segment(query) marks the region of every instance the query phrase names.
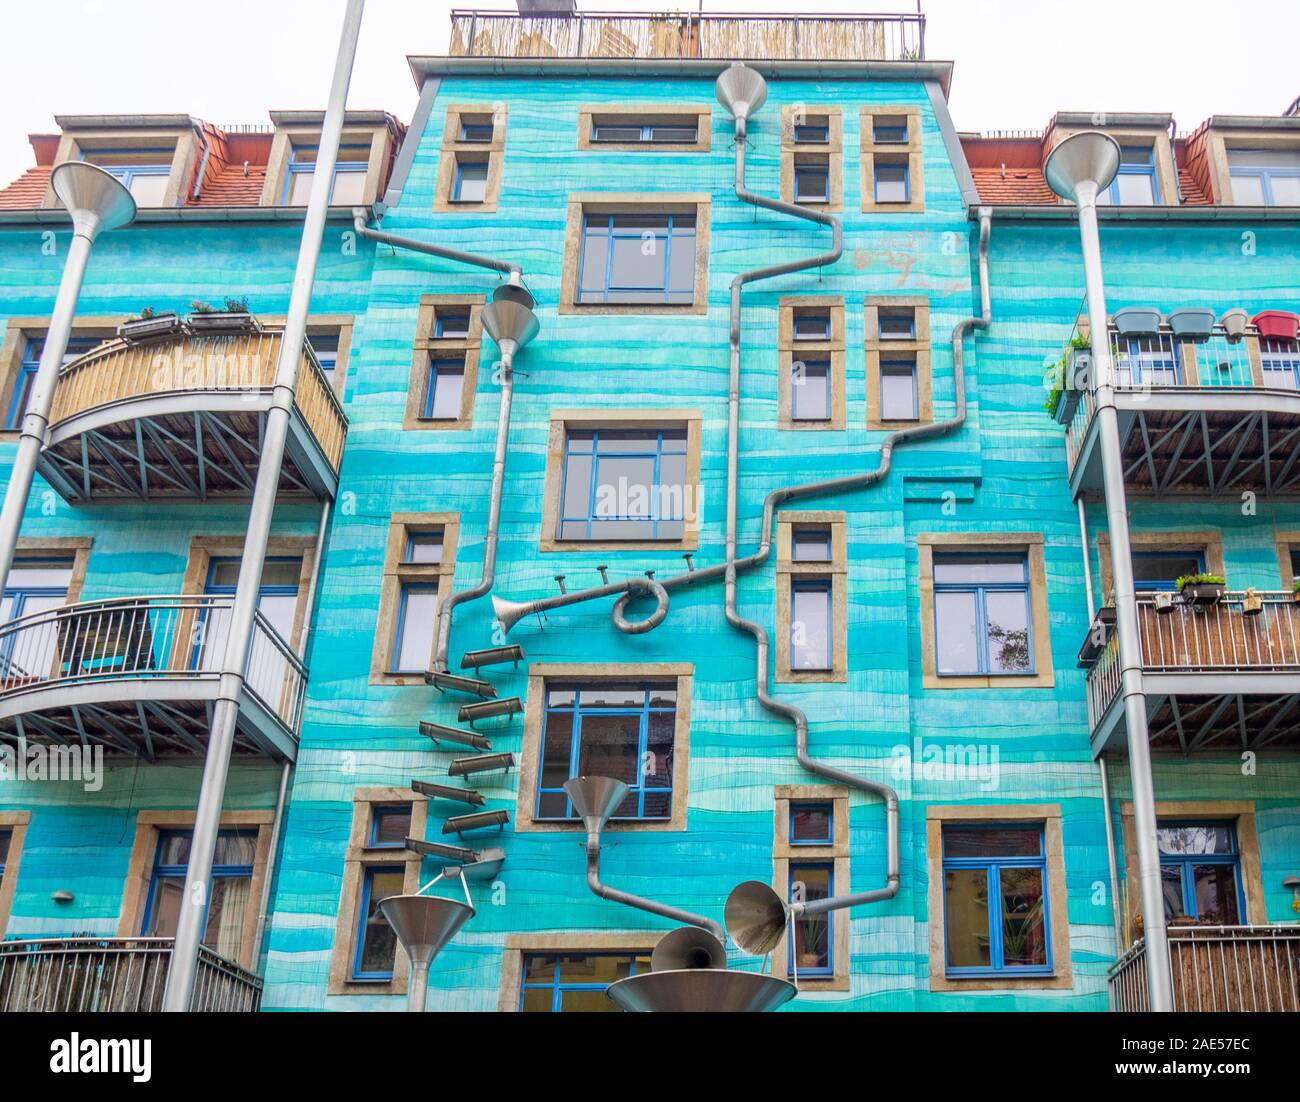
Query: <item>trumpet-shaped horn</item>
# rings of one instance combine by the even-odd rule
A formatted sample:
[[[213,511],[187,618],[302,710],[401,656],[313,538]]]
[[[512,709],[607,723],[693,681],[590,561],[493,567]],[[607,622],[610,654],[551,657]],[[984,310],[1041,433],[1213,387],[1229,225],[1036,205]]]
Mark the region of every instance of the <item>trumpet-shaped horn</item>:
[[[522,618],[534,610],[532,604],[528,602],[518,602],[503,598],[494,594],[491,598],[495,616],[501,626],[504,635]]]
[[[662,937],[653,951],[651,959],[652,972],[706,969],[725,969],[727,965],[726,950],[722,943],[710,933],[698,927],[686,926],[669,932]]]
[[[725,907],[724,920],[728,933],[740,948],[754,955],[764,956],[771,952],[779,942],[786,929],[788,909],[786,904],[771,886],[758,881],[748,881],[740,884],[729,894]]]

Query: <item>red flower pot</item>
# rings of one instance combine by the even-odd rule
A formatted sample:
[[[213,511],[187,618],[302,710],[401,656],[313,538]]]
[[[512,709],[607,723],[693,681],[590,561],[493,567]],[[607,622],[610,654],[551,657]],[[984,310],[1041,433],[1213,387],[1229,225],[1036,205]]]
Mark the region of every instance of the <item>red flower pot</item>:
[[[1297,334],[1300,329],[1300,315],[1291,312],[1271,310],[1261,312],[1252,319],[1261,338],[1293,341],[1297,339]]]

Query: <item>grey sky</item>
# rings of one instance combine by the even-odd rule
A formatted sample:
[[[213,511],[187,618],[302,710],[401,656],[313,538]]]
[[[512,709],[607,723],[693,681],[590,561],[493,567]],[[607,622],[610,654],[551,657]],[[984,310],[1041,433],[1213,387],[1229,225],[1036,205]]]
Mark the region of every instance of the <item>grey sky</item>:
[[[1180,129],[1190,129],[1212,113],[1280,114],[1300,91],[1295,45],[1300,38],[1300,5],[1293,0],[1177,0],[1099,0],[1074,4],[1025,0],[925,0],[928,57],[956,60],[951,105],[959,129],[1040,129],[1056,109],[1173,111]],[[187,112],[216,123],[267,122],[267,110],[323,107],[344,0],[223,0],[218,4],[187,4],[171,0],[40,0],[4,5],[5,61],[0,71],[0,180],[11,181],[33,162],[26,134],[52,131],[55,113]],[[451,0],[369,0],[350,102],[355,107],[384,108],[409,121],[416,90],[404,60],[406,54],[446,52]],[[818,0],[798,6],[790,0],[705,0],[705,11],[808,11],[915,10],[908,0]],[[660,10],[673,6],[659,0],[578,0],[590,10]],[[510,9],[513,0],[483,0],[484,8]],[[684,0],[678,7],[693,11],[699,0]]]

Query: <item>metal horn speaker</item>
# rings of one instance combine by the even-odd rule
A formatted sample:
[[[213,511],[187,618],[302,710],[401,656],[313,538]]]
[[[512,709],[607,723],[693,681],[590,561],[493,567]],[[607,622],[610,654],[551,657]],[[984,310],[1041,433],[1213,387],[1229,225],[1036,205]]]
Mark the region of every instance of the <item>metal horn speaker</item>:
[[[725,905],[724,920],[727,931],[740,948],[753,955],[766,956],[778,944],[786,929],[788,908],[776,891],[766,884],[758,881],[745,881],[732,890]]]
[[[725,947],[709,932],[694,926],[686,926],[671,931],[662,937],[653,951],[651,959],[651,972],[704,969],[726,969],[727,963]]]
[[[123,227],[136,219],[137,205],[129,190],[113,175],[101,168],[83,161],[67,161],[52,171],[51,182],[52,190],[73,217],[74,231],[93,240],[99,232]]]
[[[494,594],[491,598],[495,616],[500,624],[503,633],[508,633],[517,622],[532,611],[532,604],[528,602],[516,602],[501,597]]]
[[[1121,154],[1119,145],[1111,136],[1100,131],[1090,130],[1075,134],[1061,142],[1049,155],[1044,170],[1046,181],[1056,195],[1076,203],[1091,202],[1099,191],[1109,187],[1118,172]]]

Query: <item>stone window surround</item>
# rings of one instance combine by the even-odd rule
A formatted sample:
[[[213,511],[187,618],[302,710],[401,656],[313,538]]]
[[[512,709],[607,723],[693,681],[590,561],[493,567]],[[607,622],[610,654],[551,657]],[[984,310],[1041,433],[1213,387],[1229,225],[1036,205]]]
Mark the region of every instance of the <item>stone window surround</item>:
[[[434,212],[480,214],[497,212],[502,180],[504,152],[508,119],[508,106],[503,102],[488,103],[455,103],[447,105],[442,136],[433,208]],[[484,197],[481,201],[469,202],[454,200],[452,194],[456,177],[457,158],[461,153],[479,160],[485,157],[488,165]],[[479,116],[492,116],[494,127],[492,142],[462,142],[459,137],[462,115]]]
[[[1132,551],[1200,552],[1204,555],[1207,573],[1225,575],[1222,532],[1218,530],[1134,531],[1130,529],[1129,536]],[[1097,534],[1096,541],[1101,583],[1101,597],[1104,603],[1112,594],[1114,586],[1111,564],[1109,532],[1101,531]]]
[[[784,296],[778,302],[778,429],[798,431],[841,430],[846,426],[845,308],[842,296]],[[792,415],[792,395],[790,382],[793,363],[805,357],[826,358],[830,363],[830,419],[825,421],[796,421]],[[796,310],[819,308],[829,310],[831,328],[830,339],[826,341],[794,340],[794,317]]]
[[[147,906],[151,880],[161,833],[168,830],[193,830],[196,814],[192,811],[142,811],[136,815],[134,840],[124,885],[122,905],[116,937],[139,937]],[[272,810],[223,810],[220,821],[220,829],[256,828],[257,834],[252,877],[237,963],[249,971],[256,971],[260,949],[257,940],[258,915],[265,878],[269,875],[271,836],[275,816]]]
[[[925,211],[920,107],[913,105],[871,105],[860,108],[861,168],[861,210],[870,213],[917,213]],[[875,160],[878,155],[886,159],[906,157],[908,166],[909,200],[905,203],[892,202],[878,203],[875,199]],[[876,115],[907,118],[908,143],[874,143],[873,119]]]
[[[681,832],[686,830],[689,766],[691,701],[694,667],[692,663],[533,663],[529,666],[522,747],[519,758],[519,778],[513,827],[516,833],[580,833],[584,829],[581,822],[538,821],[535,816],[547,682],[585,683],[676,680],[677,700],[674,746],[672,811],[670,819],[650,821],[611,821],[606,832]]]
[[[699,409],[551,409],[539,549],[544,552],[617,551],[695,551],[698,547],[700,516],[689,507],[700,501],[702,414]],[[684,426],[687,431],[686,496],[687,513],[682,538],[677,540],[636,541],[563,540],[557,538],[567,432],[569,428],[662,428],[671,425]]]
[[[1294,130],[1261,130],[1229,125],[1218,125],[1211,128],[1205,137],[1208,174],[1212,185],[1213,199],[1218,205],[1235,205],[1228,156],[1230,150],[1257,150],[1275,152],[1300,152],[1300,135]]]
[[[537,953],[568,954],[581,955],[591,953],[625,953],[631,955],[649,955],[667,931],[661,930],[651,932],[602,930],[598,931],[569,931],[557,933],[511,933],[506,935],[500,978],[497,1011],[502,1014],[520,1012],[523,977],[523,960],[526,955]]]
[[[482,327],[481,316],[486,299],[482,294],[424,295],[420,298],[413,357],[402,429],[409,431],[465,430],[471,428],[476,394],[482,342]],[[428,389],[430,358],[441,354],[464,358],[465,365],[459,417],[453,419],[424,418],[423,411]],[[459,307],[468,311],[470,320],[468,334],[463,338],[434,336],[437,314],[450,307]]]
[[[416,581],[437,582],[440,600],[452,590],[461,515],[452,512],[404,513],[391,514],[388,530],[369,683],[373,685],[424,686],[424,673],[392,673],[390,666],[400,605],[400,592],[402,583]],[[439,527],[443,531],[442,562],[435,564],[402,564],[408,536],[411,532]]]
[[[259,203],[263,207],[284,207],[285,191],[292,150],[295,145],[311,145],[320,143],[321,124],[277,122],[268,159],[267,171]],[[363,123],[347,122],[341,140],[341,145],[370,145],[363,196],[361,206],[371,206],[377,201],[392,152],[392,137],[386,123]]]
[[[794,169],[798,157],[807,154],[827,156],[829,202],[804,204],[815,211],[838,212],[843,211],[843,141],[842,108],[836,105],[785,104],[781,110],[780,197],[787,202],[794,202]],[[827,117],[828,139],[826,143],[796,142],[793,134],[797,119],[822,116]]]
[[[557,309],[560,314],[706,314],[708,305],[709,228],[712,196],[707,192],[584,192],[570,192],[568,199],[560,300]],[[696,250],[694,300],[688,304],[650,303],[577,303],[577,288],[585,214],[646,213],[694,213]]]
[[[1293,574],[1291,566],[1291,553],[1300,551],[1300,530],[1279,530],[1275,534],[1275,543],[1277,552],[1281,587],[1282,591],[1290,591],[1297,576]]]
[[[578,106],[577,149],[582,150],[622,152],[707,152],[711,149],[712,109],[710,104],[660,102],[632,104],[608,104],[586,103]],[[680,124],[688,119],[695,121],[697,128],[697,139],[694,143],[598,142],[593,139],[594,117],[622,116],[655,124]]]
[[[773,888],[783,900],[788,900],[790,863],[832,863],[835,893],[845,895],[851,888],[851,868],[849,829],[850,795],[847,787],[816,785],[776,785],[774,792]],[[850,987],[850,951],[851,913],[843,909],[833,915],[832,976],[799,976],[800,990],[817,991],[848,991]],[[828,845],[792,845],[789,840],[790,804],[798,802],[830,803],[832,807],[832,842]],[[788,971],[787,935],[783,935],[772,954],[774,974],[785,976]]]
[[[1062,834],[1062,810],[1060,804],[931,805],[926,806],[926,854],[928,885],[930,991],[1069,990],[1073,987],[1067,891]],[[946,973],[945,915],[942,837],[943,825],[950,823],[1016,824],[1026,822],[1043,823],[1053,975],[1044,976],[948,977]]]
[[[200,143],[193,124],[187,119],[183,124],[151,127],[75,128],[62,132],[53,163],[55,168],[68,161],[76,161],[98,149],[110,149],[118,151],[172,147],[172,156],[168,181],[161,206],[165,208],[183,206],[189,190],[193,185]],[[52,184],[47,183],[41,203],[41,208],[53,208],[62,206],[54,195]]]
[[[790,510],[777,513],[776,540],[777,560],[776,565],[775,662],[774,681],[779,684],[802,683],[846,683],[848,679],[847,654],[847,519],[845,511],[800,511]],[[828,670],[796,670],[791,668],[791,582],[800,577],[831,581],[832,622],[830,626],[832,668]],[[832,553],[830,562],[795,562],[792,558],[792,534],[796,527],[821,527],[829,529]]]
[[[1052,688],[1054,684],[1044,553],[1043,533],[1023,532],[973,532],[921,533],[917,537],[923,689],[1015,688]],[[963,551],[996,553],[1023,552],[1027,556],[1035,673],[1028,675],[938,675],[935,644],[933,554],[936,549],[943,551]]]
[[[375,806],[407,803],[411,805],[410,838],[425,837],[428,804],[426,798],[405,787],[358,787],[353,793],[351,825],[344,860],[338,910],[330,959],[327,995],[406,995],[409,977],[409,960],[400,943],[396,947],[393,974],[391,981],[359,981],[351,979],[361,916],[358,911],[365,870],[373,866],[404,865],[403,893],[414,893],[420,886],[421,856],[404,848],[368,846],[371,821]]]
[[[903,428],[933,422],[933,411],[929,298],[924,296],[866,296],[864,300],[867,428],[880,430]],[[881,358],[889,359],[894,353],[915,358],[918,419],[914,420],[881,420]],[[911,340],[882,340],[879,335],[879,314],[882,309],[912,308],[915,321],[915,337]]]
[[[15,565],[25,559],[52,557],[67,557],[70,552],[73,560],[66,601],[70,606],[80,600],[87,570],[89,554],[93,546],[93,537],[20,537],[17,542],[14,558]]]
[[[0,811],[0,828],[10,832],[8,852],[4,862],[5,870],[0,886],[0,939],[5,935],[11,912],[21,865],[21,861],[26,832],[31,819],[31,811]]]

